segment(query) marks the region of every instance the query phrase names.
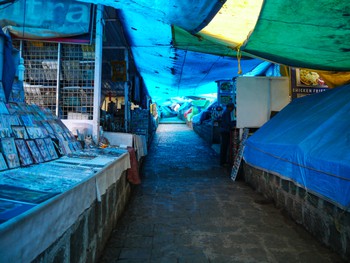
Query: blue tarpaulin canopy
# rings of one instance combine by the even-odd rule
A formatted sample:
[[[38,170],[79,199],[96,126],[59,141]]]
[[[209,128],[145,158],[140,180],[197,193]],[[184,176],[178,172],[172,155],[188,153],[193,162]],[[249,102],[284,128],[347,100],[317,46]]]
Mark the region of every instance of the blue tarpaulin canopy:
[[[345,208],[349,209],[350,203],[350,134],[349,130],[350,124],[350,84],[318,94],[301,98],[294,101],[287,106],[247,140],[244,153],[244,158],[247,163],[260,169],[283,176],[304,187],[308,190],[340,205]]]
[[[174,45],[172,24],[182,28],[188,32],[195,33],[208,24],[222,6],[224,1],[199,0],[191,1],[154,1],[145,0],[135,1],[129,1],[81,0],[85,2],[98,3],[118,9],[118,14],[132,52],[132,57],[150,95],[155,100],[178,96],[199,95],[217,92],[217,85],[215,81],[221,79],[231,79],[237,76],[239,71],[239,64],[236,57],[221,55],[217,56],[211,52],[198,52],[190,49],[178,48]],[[264,60],[244,57],[240,64],[243,74],[249,72]]]
[[[151,96],[161,96],[182,95],[190,93],[208,93],[208,85],[203,88],[205,84],[212,83],[211,92],[216,88],[208,72],[212,71],[217,73],[217,79],[229,79],[238,75],[236,70],[238,62],[235,56],[240,48],[243,57],[260,58],[273,62],[290,66],[332,71],[349,71],[349,8],[349,1],[345,0],[338,1],[326,0],[316,3],[305,0],[296,2],[289,0],[285,1],[277,0],[264,1],[260,0],[241,1],[237,0],[218,1],[198,0],[189,1],[175,0],[170,2],[166,0],[161,1],[143,0],[138,1],[128,0],[121,1],[103,0],[80,0],[86,2],[93,2],[111,6],[120,10],[124,30],[128,37],[137,67],[143,77]],[[253,68],[242,64],[243,73],[247,73]],[[171,36],[170,25],[174,30]]]
[[[251,0],[247,1],[233,0],[194,0],[190,1],[176,0],[125,0],[121,1],[109,0],[60,0],[54,1],[18,0],[5,7],[0,15],[1,26],[11,25],[13,34],[27,37],[48,38],[58,36],[70,37],[86,33],[89,28],[88,17],[91,6],[86,3],[101,4],[118,10],[121,24],[128,41],[134,62],[151,97],[167,97],[208,93],[216,90],[215,80],[235,78],[238,74],[239,56],[243,58],[241,65],[243,74],[248,72],[263,60],[294,67],[301,67],[327,71],[348,72],[350,68],[350,37],[350,17],[349,12],[350,4],[348,0],[323,0],[316,3],[305,0],[300,1],[284,0]],[[349,82],[347,77],[340,85]],[[113,43],[117,46],[121,43]]]

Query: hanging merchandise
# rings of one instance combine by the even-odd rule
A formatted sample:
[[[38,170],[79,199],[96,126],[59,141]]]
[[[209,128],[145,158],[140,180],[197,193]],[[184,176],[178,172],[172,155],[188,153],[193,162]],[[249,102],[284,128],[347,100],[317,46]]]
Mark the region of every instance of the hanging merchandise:
[[[217,96],[219,105],[223,105],[224,106],[231,102],[234,102],[234,85],[233,81],[229,80],[218,80],[217,82],[216,80],[218,87],[218,94]]]
[[[23,83],[24,78],[24,74],[25,70],[24,62],[23,58],[19,58],[19,62],[16,73],[16,76],[13,83],[12,88],[8,102],[25,102],[25,101],[24,86],[23,88],[24,82]],[[20,52],[15,52],[18,53]]]
[[[5,97],[5,101],[8,101],[12,88],[12,87],[14,80],[16,71],[16,67],[12,56],[13,47],[12,46],[12,41],[10,35],[6,34],[1,30],[0,31],[0,37],[4,37],[3,61],[1,62],[3,66],[2,69],[2,85],[4,92]]]

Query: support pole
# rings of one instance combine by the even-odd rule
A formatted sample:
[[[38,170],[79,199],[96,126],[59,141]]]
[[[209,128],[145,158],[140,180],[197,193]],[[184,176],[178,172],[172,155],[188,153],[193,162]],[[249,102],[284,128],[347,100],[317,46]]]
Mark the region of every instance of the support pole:
[[[58,118],[59,116],[59,111],[60,103],[59,105],[60,93],[60,83],[61,65],[61,43],[58,43],[58,53],[57,62],[57,66],[56,87],[56,106],[55,113]]]
[[[125,132],[128,133],[130,129],[129,130],[130,122],[130,111],[129,94],[129,82],[128,65],[129,61],[128,55],[128,51],[126,47],[124,50],[125,61],[126,65],[126,81],[124,84],[124,89],[125,95],[124,99],[125,103]]]
[[[100,121],[100,108],[101,98],[102,76],[102,57],[103,35],[103,5],[99,4],[97,5],[96,24],[95,50],[95,60],[94,83],[94,90],[93,125],[93,132],[92,134],[95,142],[98,143],[99,139]]]

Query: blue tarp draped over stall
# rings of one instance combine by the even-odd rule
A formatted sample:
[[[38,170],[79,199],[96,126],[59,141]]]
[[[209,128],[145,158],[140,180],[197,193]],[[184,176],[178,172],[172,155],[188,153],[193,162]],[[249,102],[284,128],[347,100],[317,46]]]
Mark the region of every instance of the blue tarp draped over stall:
[[[7,35],[0,28],[0,37],[4,38],[3,57],[3,61],[1,62],[0,63],[3,63],[3,68],[2,81],[3,89],[5,94],[6,100],[7,101],[10,95],[16,72],[16,66],[14,62],[14,60],[12,56],[12,49],[13,51],[11,37]]]
[[[350,154],[349,150],[350,144],[350,84],[314,95],[301,98],[294,101],[287,106],[247,140],[244,152],[244,158],[247,163],[253,166],[288,178],[312,192],[338,204],[347,209],[350,205]]]

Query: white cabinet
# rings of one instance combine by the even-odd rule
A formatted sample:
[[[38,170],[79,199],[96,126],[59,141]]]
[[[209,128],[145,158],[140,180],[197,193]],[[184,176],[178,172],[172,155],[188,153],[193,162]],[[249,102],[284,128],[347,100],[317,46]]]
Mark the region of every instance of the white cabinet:
[[[289,78],[285,77],[238,77],[236,85],[237,90],[236,95],[237,111],[236,109],[237,124],[237,128],[259,128],[271,118],[271,114],[279,111],[287,105],[290,101],[290,85]]]

